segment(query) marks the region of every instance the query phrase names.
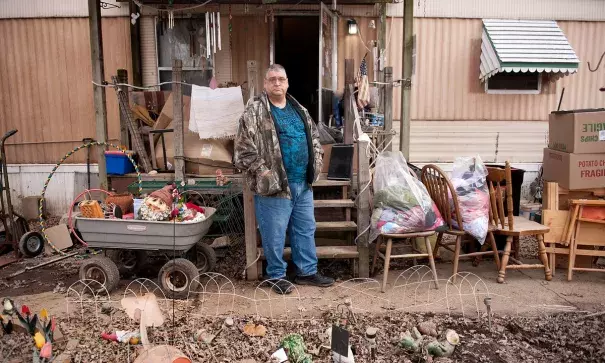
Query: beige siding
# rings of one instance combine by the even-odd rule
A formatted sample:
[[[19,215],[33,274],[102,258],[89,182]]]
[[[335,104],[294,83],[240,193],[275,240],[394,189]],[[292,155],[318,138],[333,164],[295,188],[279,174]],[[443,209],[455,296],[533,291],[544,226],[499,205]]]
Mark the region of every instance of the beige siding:
[[[36,18],[59,17],[88,17],[88,0],[28,0],[24,1],[10,0],[2,0],[0,3],[0,19],[21,18]],[[102,16],[129,16],[128,7],[127,3],[122,2],[120,8],[101,9]],[[106,2],[112,3],[111,0]]]
[[[20,132],[10,140],[7,146],[7,156],[9,163],[54,163],[86,137],[95,137],[95,127],[91,77],[91,63],[88,21],[83,18],[0,20],[0,49],[9,50],[0,59],[0,80],[3,90],[0,94],[0,133],[15,128]],[[102,24],[106,80],[115,74],[118,68],[126,68],[131,75],[129,21],[125,18],[104,18]],[[119,135],[119,119],[115,91],[107,89],[108,130],[110,139],[117,139]],[[85,160],[85,152],[80,152],[68,161],[81,162]]]
[[[547,120],[550,112],[556,108],[562,87],[566,87],[565,96],[562,107],[566,109],[594,107],[603,107],[605,103],[605,95],[597,90],[605,84],[605,72],[590,73],[586,61],[591,61],[594,67],[603,49],[601,37],[595,34],[605,34],[605,22],[558,22],[582,62],[578,73],[564,78],[556,83],[545,83],[541,95],[503,95],[485,94],[483,85],[479,80],[479,70],[481,38],[481,19],[452,19],[422,18],[415,20],[414,28],[416,34],[416,65],[413,80],[412,105],[412,119],[417,120]],[[388,50],[388,64],[394,68],[394,79],[401,78],[402,36],[402,19],[393,19],[394,26]],[[394,117],[398,120],[400,113],[400,88],[394,88]]]
[[[605,6],[602,0],[496,0],[414,0],[414,17],[445,18],[498,18],[548,20],[566,20],[599,21],[605,20]],[[388,4],[389,15],[402,16],[403,11],[402,2],[398,4]]]

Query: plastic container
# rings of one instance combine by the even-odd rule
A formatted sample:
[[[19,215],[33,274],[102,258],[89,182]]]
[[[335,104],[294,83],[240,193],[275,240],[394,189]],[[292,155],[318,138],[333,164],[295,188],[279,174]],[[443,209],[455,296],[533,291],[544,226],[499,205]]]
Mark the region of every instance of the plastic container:
[[[121,152],[117,151],[107,151],[105,153],[107,174],[116,175],[124,175],[135,171],[134,166],[125,154]]]
[[[113,219],[92,219],[76,217],[76,225],[84,240],[92,248],[133,249],[146,250],[167,250],[186,251],[193,247],[208,231],[213,221],[214,208],[205,207],[206,220],[192,223],[183,222],[155,221]]]

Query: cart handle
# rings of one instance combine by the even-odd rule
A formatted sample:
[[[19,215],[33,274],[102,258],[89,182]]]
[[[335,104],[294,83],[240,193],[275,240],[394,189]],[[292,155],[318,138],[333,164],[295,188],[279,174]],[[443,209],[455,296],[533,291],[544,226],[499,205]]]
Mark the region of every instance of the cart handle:
[[[11,137],[17,133],[19,131],[16,129],[12,129],[14,130],[10,130],[4,134],[0,140],[1,143],[4,143],[6,139],[10,138]]]

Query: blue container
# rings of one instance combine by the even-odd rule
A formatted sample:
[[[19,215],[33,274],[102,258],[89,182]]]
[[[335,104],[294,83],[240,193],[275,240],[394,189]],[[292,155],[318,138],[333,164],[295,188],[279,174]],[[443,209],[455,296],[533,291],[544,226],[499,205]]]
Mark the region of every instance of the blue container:
[[[135,170],[133,165],[126,155],[120,152],[105,152],[107,174],[118,175],[124,175],[133,172]]]

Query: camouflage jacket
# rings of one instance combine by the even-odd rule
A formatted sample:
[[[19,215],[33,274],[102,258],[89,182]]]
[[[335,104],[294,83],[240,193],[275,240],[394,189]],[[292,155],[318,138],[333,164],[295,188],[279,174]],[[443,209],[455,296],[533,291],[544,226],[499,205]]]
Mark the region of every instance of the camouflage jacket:
[[[238,132],[235,141],[235,153],[234,158],[235,166],[246,172],[246,179],[249,189],[258,195],[290,198],[291,196],[277,133],[268,98],[264,92],[249,102],[239,122]],[[298,112],[305,123],[309,152],[309,161],[307,169],[307,180],[310,185],[319,178],[323,162],[323,150],[319,141],[318,130],[307,110],[288,94],[287,98]],[[265,171],[270,171],[267,175],[261,176]]]

